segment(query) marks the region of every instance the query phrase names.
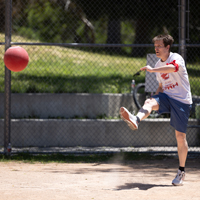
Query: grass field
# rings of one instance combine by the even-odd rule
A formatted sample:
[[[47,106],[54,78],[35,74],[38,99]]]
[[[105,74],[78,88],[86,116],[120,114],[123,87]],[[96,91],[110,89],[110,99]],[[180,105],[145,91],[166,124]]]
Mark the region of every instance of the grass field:
[[[171,158],[170,156],[162,155],[157,155],[145,153],[121,152],[122,153],[108,154],[104,154],[78,155],[73,155],[53,154],[49,154],[36,155],[32,155],[28,153],[20,153],[12,156],[0,155],[0,162],[11,162],[16,161],[14,162],[34,163],[38,162],[43,163],[96,163],[107,162],[117,160],[114,158],[119,158],[123,157],[124,162],[138,160],[158,160],[162,159]]]
[[[104,53],[90,52],[70,48],[60,47],[38,46],[30,46],[23,46],[28,52],[30,59],[28,67],[23,71],[18,73],[14,72],[11,73],[12,80],[11,83],[11,91],[14,93],[89,93],[130,93],[130,85],[134,73],[138,71],[141,67],[146,65],[146,58],[135,58],[122,56],[108,55]],[[194,65],[188,64],[188,69],[193,95],[200,95],[200,86],[199,81],[200,67],[199,63]],[[4,66],[2,58],[0,62],[1,66],[0,73],[0,92],[4,92]],[[13,36],[12,42],[40,42],[38,41],[34,41],[18,36]],[[135,78],[136,83],[144,82],[145,77],[145,73],[141,73],[141,75]],[[0,55],[3,59],[4,49],[3,44],[0,48]],[[4,35],[0,33],[0,40],[4,42]]]

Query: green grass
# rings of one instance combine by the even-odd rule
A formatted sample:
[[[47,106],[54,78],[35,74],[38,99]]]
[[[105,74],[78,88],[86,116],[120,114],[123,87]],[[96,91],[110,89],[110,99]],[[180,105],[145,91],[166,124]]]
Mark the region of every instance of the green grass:
[[[14,155],[10,156],[0,155],[0,162],[12,162],[12,161],[16,162],[33,163],[33,164],[38,162],[43,163],[103,163],[110,162],[114,163],[117,162],[124,163],[136,160],[147,160],[162,159],[169,158],[169,156],[163,155],[156,155],[145,153],[144,153],[122,152],[121,153],[109,154],[102,154],[82,155],[68,155],[58,154],[44,155],[46,154],[38,155],[32,155],[28,153],[21,153]]]
[[[12,79],[11,84],[11,91],[14,93],[44,92],[49,93],[94,93],[130,93],[130,87],[133,74],[146,64],[146,58],[133,58],[122,56],[107,55],[106,53],[88,52],[70,48],[42,46],[23,46],[28,52],[30,59],[28,66],[23,72],[12,72],[11,75]],[[4,73],[3,60],[0,60],[1,67],[0,72],[0,92],[3,92],[4,88]],[[27,40],[24,38],[16,35],[11,41],[24,42],[39,42],[37,41]],[[144,82],[144,73],[143,76],[137,77],[137,82]],[[3,47],[0,52],[2,57],[4,52]],[[0,40],[4,36],[0,35]]]
[[[76,49],[60,47],[38,46],[23,46],[28,52],[30,59],[28,66],[23,72],[11,72],[11,91],[14,93],[130,93],[131,80],[133,79],[133,74],[138,71],[141,67],[146,65],[146,58],[137,58],[115,55],[108,55],[104,52],[98,53],[94,51],[92,52],[83,51]],[[200,95],[200,86],[199,82],[200,66],[197,62],[196,64],[188,64],[188,70],[190,77],[190,81],[193,95]],[[1,67],[0,70],[0,92],[4,92],[4,68],[3,59],[0,62]],[[40,42],[31,40],[18,36],[13,36],[12,41],[15,42]],[[134,78],[136,83],[144,82],[145,78],[145,73],[141,73],[141,75]],[[3,44],[0,48],[0,56],[3,58],[4,50]],[[4,42],[4,35],[0,33],[0,40]]]
[[[187,64],[187,70],[189,75],[189,79],[191,88],[192,95],[195,95],[200,96],[200,65],[199,63],[195,63],[193,64]]]

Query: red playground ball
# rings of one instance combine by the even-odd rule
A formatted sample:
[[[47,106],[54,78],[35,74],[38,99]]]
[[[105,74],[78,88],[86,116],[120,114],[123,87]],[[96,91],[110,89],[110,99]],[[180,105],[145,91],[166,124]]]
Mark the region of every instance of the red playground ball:
[[[17,72],[24,70],[28,64],[29,60],[29,58],[28,54],[25,49],[19,46],[14,46],[16,47],[11,47],[7,49],[4,55],[4,62],[7,68],[12,71]]]

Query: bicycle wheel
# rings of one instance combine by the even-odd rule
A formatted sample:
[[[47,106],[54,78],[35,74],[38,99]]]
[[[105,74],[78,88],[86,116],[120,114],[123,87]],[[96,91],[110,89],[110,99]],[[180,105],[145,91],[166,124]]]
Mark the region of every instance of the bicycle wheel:
[[[145,91],[145,83],[142,83],[138,84],[135,88],[135,89],[133,93],[133,99],[135,103],[136,107],[137,105],[138,111],[144,104],[146,99],[151,98],[151,97],[153,94],[154,93],[146,92]],[[158,117],[161,115],[156,111],[152,111],[150,115],[150,117]]]
[[[148,93],[145,92],[145,83],[142,83],[138,84],[135,88],[135,89],[133,93],[133,99],[138,109],[139,109],[143,106],[145,101],[148,97]]]

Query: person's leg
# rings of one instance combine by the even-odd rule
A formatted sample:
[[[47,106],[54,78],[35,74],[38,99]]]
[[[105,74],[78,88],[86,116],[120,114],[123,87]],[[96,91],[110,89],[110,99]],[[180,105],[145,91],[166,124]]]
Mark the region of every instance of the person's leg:
[[[143,106],[138,112],[136,116],[140,119],[140,121],[148,117],[152,111],[153,110],[159,110],[159,105],[157,101],[153,98],[149,98],[151,99],[147,99],[144,104]]]
[[[149,99],[147,99],[144,104],[142,108],[141,108],[136,116],[132,115],[126,108],[122,107],[120,109],[120,114],[121,118],[125,121],[132,130],[136,130],[138,129],[138,125],[140,121],[148,117],[150,114],[152,110],[157,110],[159,109],[159,105],[157,101],[153,98]]]
[[[179,160],[179,167],[178,172],[175,178],[172,182],[173,185],[178,186],[183,184],[183,181],[185,177],[185,166],[188,150],[188,146],[186,138],[186,134],[182,132],[176,130],[175,132],[177,143],[178,154]]]
[[[176,130],[175,132],[176,136],[177,144],[178,152],[179,162],[179,166],[181,167],[185,167],[186,160],[188,151],[188,146],[186,138],[186,134]]]

